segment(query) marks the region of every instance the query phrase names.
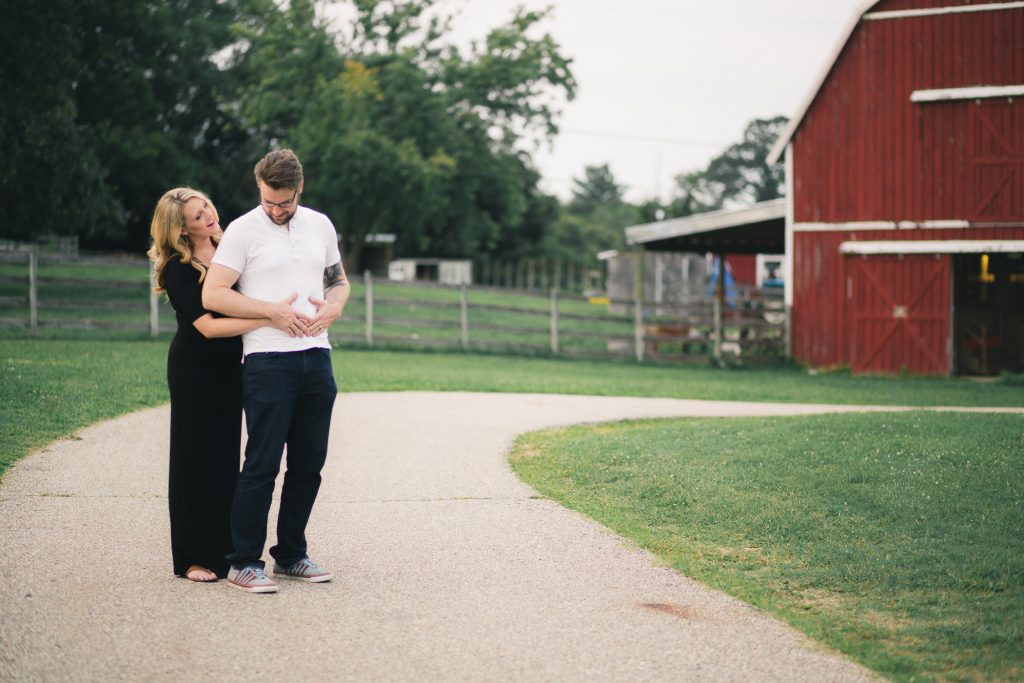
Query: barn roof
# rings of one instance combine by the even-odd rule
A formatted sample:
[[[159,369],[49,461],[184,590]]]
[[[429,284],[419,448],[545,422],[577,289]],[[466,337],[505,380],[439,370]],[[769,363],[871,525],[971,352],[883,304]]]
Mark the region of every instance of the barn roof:
[[[796,113],[790,120],[787,126],[777,140],[767,158],[768,165],[776,163],[782,156],[788,143],[799,126],[818,93],[864,14],[878,4],[882,0],[869,0],[861,4],[848,21],[839,40],[814,81],[810,90],[801,103]]]
[[[954,5],[949,7],[913,9],[871,12],[882,0],[868,0],[858,7],[851,17],[830,56],[824,63],[810,90],[767,156],[767,163],[774,164],[781,158],[788,144],[799,127],[842,53],[851,36],[862,19],[879,19],[902,18],[939,13],[947,14],[952,13],[985,11],[993,9],[1013,9],[1024,7],[1024,2],[1009,0],[1000,2]]]
[[[784,253],[786,198],[781,198],[757,203],[748,207],[707,212],[684,217],[628,227],[625,231],[627,244],[642,245],[653,250],[728,253]]]

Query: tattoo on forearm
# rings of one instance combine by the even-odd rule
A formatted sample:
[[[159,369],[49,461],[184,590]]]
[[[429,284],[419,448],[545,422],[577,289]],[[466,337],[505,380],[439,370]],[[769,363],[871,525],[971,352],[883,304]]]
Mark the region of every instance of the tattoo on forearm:
[[[324,271],[324,289],[325,293],[336,286],[346,284],[346,280],[342,271],[342,268],[340,263],[327,267]]]

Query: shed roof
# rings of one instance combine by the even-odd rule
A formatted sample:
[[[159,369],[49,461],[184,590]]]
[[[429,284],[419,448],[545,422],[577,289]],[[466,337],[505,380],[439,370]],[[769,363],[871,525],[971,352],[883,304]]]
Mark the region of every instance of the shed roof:
[[[760,202],[745,208],[720,210],[629,227],[625,229],[627,244],[642,245],[653,250],[730,253],[783,253],[785,243],[786,198],[781,198]]]

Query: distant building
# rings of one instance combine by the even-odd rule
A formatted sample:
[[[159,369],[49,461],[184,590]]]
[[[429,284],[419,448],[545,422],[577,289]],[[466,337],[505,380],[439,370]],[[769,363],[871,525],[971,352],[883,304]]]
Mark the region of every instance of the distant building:
[[[368,271],[376,277],[387,277],[389,270],[389,263],[393,260],[394,245],[397,235],[389,233],[379,233],[366,236],[360,259],[359,274]]]
[[[402,259],[391,261],[388,268],[388,278],[393,281],[400,282],[435,282],[440,284],[457,286],[472,284],[472,262],[468,260],[418,258],[416,259]]]

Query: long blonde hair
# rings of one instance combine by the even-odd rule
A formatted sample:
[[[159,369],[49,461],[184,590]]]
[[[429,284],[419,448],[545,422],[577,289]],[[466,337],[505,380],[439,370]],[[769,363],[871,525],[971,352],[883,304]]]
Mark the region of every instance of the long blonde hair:
[[[181,263],[190,265],[200,273],[200,282],[204,281],[207,267],[194,257],[192,241],[185,231],[186,217],[184,211],[184,205],[193,198],[200,198],[209,204],[219,222],[217,211],[211,200],[202,192],[186,187],[180,187],[169,190],[161,197],[156,206],[150,228],[151,244],[147,254],[154,263],[156,276],[155,291],[162,292],[165,288],[165,269],[171,258],[178,257]],[[211,238],[215,246],[219,244],[221,232]]]

